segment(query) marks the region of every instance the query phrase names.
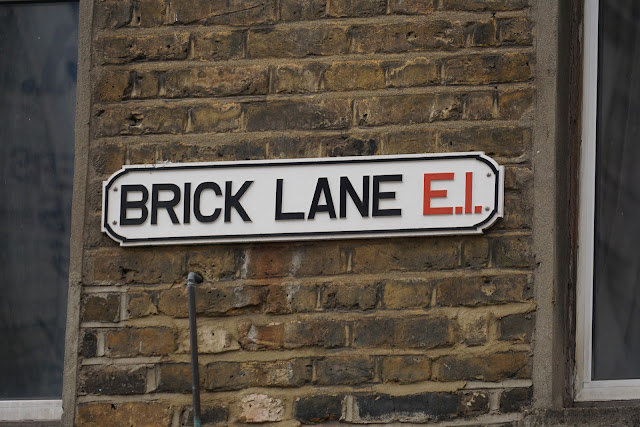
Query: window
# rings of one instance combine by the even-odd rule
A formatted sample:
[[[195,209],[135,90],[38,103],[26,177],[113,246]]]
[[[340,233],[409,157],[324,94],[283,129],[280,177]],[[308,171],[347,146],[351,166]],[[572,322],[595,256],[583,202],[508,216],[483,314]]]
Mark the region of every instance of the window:
[[[60,417],[68,277],[68,264],[74,149],[75,88],[76,87],[78,7],[76,2],[21,3],[0,1],[0,157],[2,164],[0,171],[0,269],[2,276],[0,283],[0,379],[0,421],[55,419]]]
[[[640,399],[640,2],[624,0],[586,0],[584,15],[584,79],[582,116],[583,124],[582,135],[578,264],[576,382],[576,400]]]

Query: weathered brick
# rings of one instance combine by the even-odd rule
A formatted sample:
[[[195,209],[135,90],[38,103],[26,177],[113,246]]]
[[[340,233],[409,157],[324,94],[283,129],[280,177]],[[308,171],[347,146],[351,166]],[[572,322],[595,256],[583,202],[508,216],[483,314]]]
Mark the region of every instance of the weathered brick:
[[[187,119],[187,111],[182,108],[154,107],[120,107],[103,110],[99,110],[96,115],[96,137],[107,137],[121,135],[168,134],[179,134],[184,132]]]
[[[193,43],[193,55],[194,59],[205,60],[219,60],[236,59],[241,58],[243,54],[242,49],[242,31],[218,31],[201,33],[192,35]]]
[[[459,394],[461,398],[459,413],[463,414],[467,416],[472,415],[479,415],[489,413],[489,397],[487,393],[483,391],[466,391]]]
[[[261,423],[283,421],[285,409],[281,399],[276,398],[263,394],[251,394],[242,398],[240,405],[241,413],[239,417],[239,422],[252,423]]]
[[[114,252],[98,252],[94,254],[90,262],[90,280],[101,281],[112,284],[130,284],[135,283],[142,284],[171,283],[175,281],[184,282],[187,272],[183,270],[184,257],[175,251],[160,250],[156,249],[152,251],[129,248],[125,251]]]
[[[431,374],[431,364],[429,358],[422,356],[390,356],[384,358],[381,363],[381,373],[383,382],[396,382],[406,384],[430,380]]]
[[[96,331],[92,330],[84,330],[81,336],[81,340],[78,353],[81,357],[85,358],[89,358],[97,356],[97,335]]]
[[[325,89],[330,91],[361,90],[371,90],[384,88],[386,85],[384,71],[381,61],[341,61],[329,64],[324,73],[324,83]]]
[[[297,93],[316,92],[320,90],[322,74],[325,68],[323,64],[313,63],[306,63],[304,64],[288,64],[275,67],[273,74],[273,91],[276,93]]]
[[[377,154],[383,137],[382,135],[364,133],[350,134],[344,133],[339,135],[329,135],[301,137],[294,137],[286,135],[276,137],[269,142],[269,151],[270,157],[277,158],[306,158],[322,156],[336,157],[343,156],[368,155]]]
[[[457,267],[458,263],[458,244],[456,240],[451,238],[441,238],[439,239],[401,239],[391,240],[380,243],[367,242],[360,244],[354,248],[352,263],[352,271],[357,274],[365,274],[398,271],[419,271],[449,269]]]
[[[390,8],[391,12],[397,14],[422,15],[431,14],[434,10],[437,5],[434,0],[390,0]]]
[[[137,18],[140,26],[144,27],[161,26],[166,20],[166,9],[164,0],[139,0],[133,3],[137,6]]]
[[[221,281],[232,280],[236,277],[236,273],[240,260],[241,251],[237,248],[225,245],[224,246],[195,248],[187,253],[187,269],[190,271],[196,271],[201,274],[205,281]]]
[[[154,302],[155,295],[150,292],[140,293],[135,292],[133,293],[128,293],[127,298],[127,310],[129,318],[136,318],[145,317],[157,313],[157,308]]]
[[[370,382],[374,379],[374,361],[368,357],[348,356],[350,357],[330,358],[321,359],[316,362],[316,383],[320,385],[329,385],[344,384],[355,385]]]
[[[148,327],[144,328],[129,328],[118,330],[109,331],[106,335],[106,354],[110,356],[117,357],[150,356],[153,355],[167,355],[173,352],[176,347],[175,333],[173,329],[166,327]]]
[[[434,372],[433,379],[439,381],[477,380],[484,381],[500,381],[513,378],[526,379],[531,377],[531,358],[529,354],[524,352],[508,352],[486,355],[469,357],[453,356],[447,356],[439,358],[434,364]]]
[[[96,25],[100,28],[118,28],[126,26],[130,23],[132,18],[133,4],[132,0],[102,0],[95,3],[94,9],[95,7]]]
[[[510,44],[519,45],[530,45],[533,43],[532,24],[527,18],[520,17],[516,18],[498,19],[498,28],[501,44],[506,45]]]
[[[133,88],[130,97],[137,99],[145,99],[158,97],[160,91],[161,71],[152,71],[148,72],[134,71],[131,75]]]
[[[527,81],[533,78],[533,64],[531,55],[520,53],[502,53],[504,54],[486,55],[469,55],[448,59],[444,61],[445,84],[485,84],[522,82]]]
[[[490,120],[495,117],[496,107],[496,94],[493,92],[488,92],[485,91],[481,92],[471,92],[463,96],[464,108],[463,119],[470,120]]]
[[[491,47],[498,44],[497,35],[497,23],[494,18],[488,21],[472,22],[465,23],[464,34],[467,45],[474,47]]]
[[[316,306],[317,290],[318,285],[314,284],[309,285],[305,285],[298,282],[276,284],[268,286],[268,292],[266,302],[266,313],[281,314],[305,312],[309,312],[314,310]]]
[[[280,16],[283,21],[288,21],[311,20],[322,18],[326,16],[327,0],[309,0],[302,2],[298,0],[280,0]]]
[[[198,341],[198,350],[200,354],[216,354],[240,349],[240,345],[237,336],[238,336],[236,326],[231,324],[221,325],[216,322],[212,323],[206,322],[200,322],[197,329]],[[190,336],[188,328],[178,329],[178,348],[175,352],[182,353],[190,353]]]
[[[344,347],[345,343],[345,327],[344,322],[329,320],[306,320],[304,321],[294,321],[286,323],[272,323],[264,325],[248,323],[240,326],[240,343],[243,348],[249,350],[274,349],[292,349],[311,346],[330,348]]]
[[[525,313],[521,314],[516,314],[503,317],[499,321],[499,331],[501,340],[524,342],[531,342],[531,340],[535,323],[535,315],[532,313]]]
[[[120,315],[120,294],[104,294],[98,295],[91,294],[84,297],[82,301],[81,320],[84,322],[118,322]]]
[[[417,23],[406,23],[359,26],[354,27],[353,33],[355,52],[360,53],[393,53],[418,51],[430,49],[449,50],[460,48],[464,45],[463,27],[459,24],[448,21],[436,20],[438,21],[425,21]]]
[[[516,190],[520,191],[524,190],[528,190],[532,187],[533,183],[533,172],[530,167],[512,166],[505,166],[505,190]]]
[[[210,316],[232,315],[263,311],[267,288],[263,286],[247,286],[243,285],[231,286],[224,284],[220,285],[203,284],[196,287],[196,312],[201,315]],[[160,291],[158,301],[158,307],[161,313],[176,317],[188,317],[187,289],[184,285]]]
[[[422,422],[450,418],[457,414],[461,398],[456,394],[444,393],[422,393],[413,395],[393,396],[381,394],[360,396],[355,399],[358,412],[358,419],[362,421],[388,423],[396,421],[405,422]]]
[[[378,287],[374,284],[355,284],[351,282],[346,282],[340,281],[336,282],[325,283],[320,289],[320,307],[326,310],[369,310],[375,308],[378,300]]]
[[[343,129],[349,126],[351,114],[349,100],[345,99],[321,99],[323,100],[255,102],[245,105],[247,124],[247,130],[252,131],[279,130],[285,130],[334,129]]]
[[[221,406],[210,406],[205,403],[202,408],[200,420],[202,425],[217,424],[226,423],[228,419],[229,415],[228,409]],[[194,425],[193,418],[193,411],[191,407],[187,407],[182,413],[180,419],[180,427],[190,427]]]
[[[515,10],[519,10],[528,7],[528,0],[443,0],[443,9],[448,10],[483,11],[494,11]]]
[[[99,99],[104,102],[124,100],[130,98],[133,84],[131,73],[127,71],[117,71],[109,70],[102,73],[98,84],[97,95]]]
[[[390,309],[424,308],[431,305],[432,294],[435,284],[433,280],[412,279],[402,280],[393,279],[384,281],[383,288],[383,299],[385,308]]]
[[[214,133],[234,131],[240,128],[242,110],[240,105],[235,103],[219,104],[211,103],[205,106],[193,107],[191,110],[191,131],[197,133]]]
[[[493,277],[484,277],[480,276],[449,278],[440,280],[437,287],[437,304],[443,306],[456,306],[460,305],[471,306],[511,302],[525,301],[532,298],[532,285],[528,275],[523,274],[519,275],[505,275]]]
[[[426,86],[438,84],[441,78],[440,67],[440,62],[423,57],[419,57],[410,60],[398,63],[391,63],[387,64],[388,69],[389,83],[389,87],[403,87]]]
[[[463,110],[463,98],[460,94],[444,93],[430,94],[379,96],[355,101],[356,121],[359,126],[375,126],[395,124],[429,123],[439,121],[461,119]]]
[[[284,57],[290,58],[312,56],[320,56],[344,54],[348,53],[349,45],[348,26],[323,26],[321,27],[274,27],[250,30],[247,39],[247,53],[250,58]]]
[[[381,154],[410,154],[431,153],[436,152],[436,134],[434,131],[425,129],[426,130],[394,132],[388,135],[384,145],[384,152]]]
[[[532,266],[534,259],[532,253],[532,240],[530,236],[519,236],[517,237],[505,237],[493,239],[492,246],[492,255],[494,265],[501,267],[528,268]]]
[[[235,390],[252,387],[300,387],[311,382],[312,364],[310,359],[295,359],[293,360],[262,362],[215,362],[207,365],[206,372],[205,388],[210,391]]]
[[[328,0],[327,11],[327,15],[333,17],[360,17],[367,16],[384,15],[386,11],[386,0]]]
[[[500,398],[500,411],[504,413],[513,412],[519,412],[531,406],[533,395],[533,386],[528,388],[518,388],[502,391]]]
[[[382,145],[380,141],[381,137],[377,135],[368,135],[354,135],[338,137],[327,143],[325,147],[327,156],[332,157],[367,155],[373,155],[378,153],[378,149]]]
[[[533,218],[532,200],[520,194],[516,195],[510,194],[506,194],[504,202],[504,216],[498,224],[496,229],[531,229]]]
[[[475,236],[462,240],[462,263],[463,267],[472,268],[478,268],[487,267],[489,263],[490,253],[490,247],[489,240],[480,236]]]
[[[534,105],[535,96],[535,92],[533,88],[527,88],[523,89],[505,90],[499,92],[498,96],[499,114],[499,119],[518,120],[522,118],[526,113],[531,111],[531,109]]]
[[[189,34],[185,33],[174,33],[168,34],[158,34],[139,36],[106,36],[104,39],[104,62],[111,64],[120,64],[137,61],[165,61],[186,59],[189,51]]]
[[[418,317],[397,319],[384,318],[360,319],[353,322],[353,346],[357,348],[372,347],[415,348],[433,348],[453,344],[452,332],[449,319],[445,318]]]
[[[443,130],[440,134],[438,149],[439,152],[455,152],[479,150],[490,156],[495,157],[515,158],[527,154],[531,148],[531,131],[526,128],[505,126],[507,127],[475,127],[471,128]]]
[[[79,394],[102,395],[123,395],[144,394],[146,389],[147,367],[130,367],[108,366],[90,366],[81,368],[79,376]]]
[[[247,25],[274,22],[276,9],[274,0],[233,0],[221,1],[199,0],[171,0],[169,14],[172,18],[173,24],[195,24],[193,23],[208,25]]]
[[[182,393],[191,393],[192,389],[192,382],[191,365],[188,363],[165,363],[156,365],[157,385],[155,392]]]
[[[265,66],[219,66],[192,68],[167,72],[164,76],[165,80],[163,96],[170,98],[224,96],[247,95],[265,95],[268,91],[268,71]]]
[[[464,313],[459,316],[458,320],[460,324],[461,328],[460,334],[463,342],[470,347],[477,346],[485,344],[488,340],[489,321],[487,317],[482,314],[470,313]]]
[[[138,402],[117,403],[103,402],[88,402],[78,404],[75,421],[77,425],[92,427],[99,427],[107,425],[112,426],[167,427],[171,425],[173,411],[171,405],[167,403],[149,402],[150,403]]]
[[[345,397],[341,395],[318,395],[309,397],[296,399],[294,403],[294,418],[304,424],[309,424],[336,421],[340,420],[342,415],[342,403]]]

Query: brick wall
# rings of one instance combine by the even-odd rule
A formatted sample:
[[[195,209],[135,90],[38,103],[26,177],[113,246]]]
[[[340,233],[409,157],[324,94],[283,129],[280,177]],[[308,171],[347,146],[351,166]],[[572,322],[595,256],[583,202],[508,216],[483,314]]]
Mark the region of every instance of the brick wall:
[[[532,402],[532,343],[535,314],[531,244],[532,143],[535,63],[530,5],[524,0],[94,0],[89,166],[78,358],[76,423],[84,425],[189,425],[191,400],[186,274],[199,271],[206,281],[197,289],[203,421],[222,425],[270,420],[285,425],[337,420],[356,423],[413,422],[467,418],[508,422]],[[482,150],[506,166],[505,217],[483,236],[134,248],[122,248],[100,233],[101,182],[125,164],[463,151]]]

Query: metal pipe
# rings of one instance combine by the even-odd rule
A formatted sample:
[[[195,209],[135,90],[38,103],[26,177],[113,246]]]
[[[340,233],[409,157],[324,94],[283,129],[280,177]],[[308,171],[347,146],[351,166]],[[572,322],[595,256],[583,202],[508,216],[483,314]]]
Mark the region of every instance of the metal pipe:
[[[194,272],[189,272],[187,279],[189,316],[190,336],[191,366],[192,370],[192,385],[193,407],[193,417],[194,427],[201,427],[201,417],[200,401],[199,378],[198,350],[197,337],[196,313],[195,294],[195,286],[203,281],[203,277]]]

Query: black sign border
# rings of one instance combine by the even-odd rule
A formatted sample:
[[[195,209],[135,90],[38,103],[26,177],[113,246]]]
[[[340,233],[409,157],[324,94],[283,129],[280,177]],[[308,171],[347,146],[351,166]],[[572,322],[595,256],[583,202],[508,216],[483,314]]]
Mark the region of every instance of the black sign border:
[[[350,159],[339,158],[323,160],[262,162],[253,164],[246,161],[237,163],[225,162],[206,164],[182,164],[174,166],[170,164],[166,165],[159,164],[158,167],[128,167],[109,178],[108,182],[104,188],[103,201],[104,222],[103,227],[110,236],[122,244],[129,244],[142,245],[147,242],[152,243],[165,242],[169,245],[173,242],[187,244],[198,244],[210,242],[217,243],[225,243],[244,242],[251,239],[264,239],[260,241],[286,241],[286,238],[301,238],[295,240],[301,240],[306,236],[313,237],[334,236],[338,239],[352,236],[356,238],[363,235],[388,235],[399,234],[402,238],[404,233],[426,233],[443,234],[447,232],[458,232],[473,231],[480,232],[482,225],[494,219],[498,212],[500,181],[500,170],[480,152],[476,154],[463,154],[459,155],[449,154],[420,157],[416,156],[408,157],[348,158]],[[120,177],[130,172],[159,170],[164,169],[176,170],[187,169],[218,169],[242,167],[277,167],[322,164],[367,163],[379,163],[405,161],[427,161],[448,160],[452,159],[475,159],[487,164],[496,176],[495,185],[495,204],[489,216],[484,220],[472,226],[464,227],[451,227],[367,230],[281,233],[230,235],[184,236],[138,238],[132,239],[121,236],[112,229],[107,218],[108,208],[108,192],[112,184]]]

